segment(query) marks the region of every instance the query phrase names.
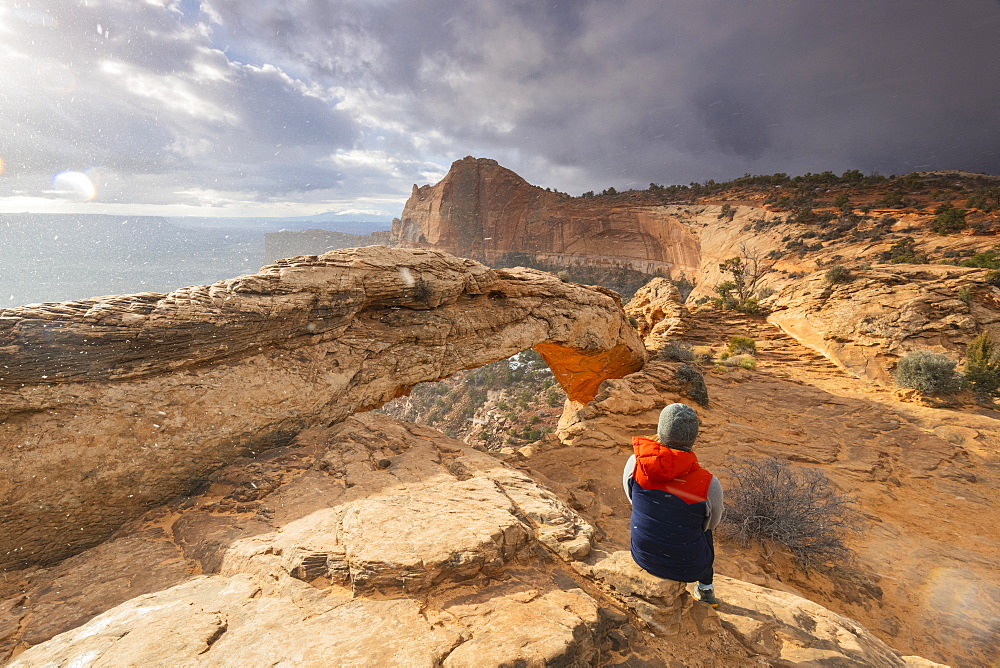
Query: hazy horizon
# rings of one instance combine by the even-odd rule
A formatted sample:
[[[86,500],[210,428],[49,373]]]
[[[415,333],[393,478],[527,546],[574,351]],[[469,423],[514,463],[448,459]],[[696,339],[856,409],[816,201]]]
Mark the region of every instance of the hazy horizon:
[[[68,301],[106,295],[146,292],[167,292],[190,285],[208,284],[247,273],[256,273],[265,263],[264,234],[284,229],[295,230],[314,228],[320,221],[288,219],[239,218],[178,220],[170,217],[85,214],[0,214],[0,309],[33,303]],[[323,226],[355,234],[367,234],[375,230],[388,229],[389,223],[341,221]],[[233,222],[229,227],[212,224],[220,221]],[[178,223],[195,221],[202,224],[186,225]]]

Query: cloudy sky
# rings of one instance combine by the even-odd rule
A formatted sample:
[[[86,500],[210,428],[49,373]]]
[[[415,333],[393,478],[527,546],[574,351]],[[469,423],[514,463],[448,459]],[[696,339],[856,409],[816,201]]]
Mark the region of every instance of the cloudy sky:
[[[293,215],[342,210],[398,215],[412,185],[439,181],[452,161],[467,155],[495,158],[534,183],[570,192],[725,179],[752,173],[863,170],[887,174],[936,169],[960,169],[1000,174],[1000,0],[873,0],[858,2],[815,0],[0,0],[0,211],[75,211],[209,215]]]

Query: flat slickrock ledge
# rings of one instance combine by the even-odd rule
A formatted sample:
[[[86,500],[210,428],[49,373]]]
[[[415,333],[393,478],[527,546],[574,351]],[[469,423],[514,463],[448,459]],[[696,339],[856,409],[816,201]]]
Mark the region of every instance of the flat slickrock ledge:
[[[316,428],[257,469],[244,463],[228,466],[213,477],[213,489],[177,505],[166,520],[153,510],[144,527],[59,564],[56,578],[0,604],[0,612],[16,614],[14,636],[0,644],[0,659],[27,641],[37,644],[14,657],[11,666],[68,665],[260,665],[264,662],[311,666],[350,665],[450,666],[513,665],[598,665],[609,650],[608,634],[624,625],[626,617],[584,591],[568,576],[568,563],[589,555],[593,528],[550,491],[492,457],[432,430],[367,412],[330,428]],[[161,573],[160,584],[138,581],[133,596],[114,606],[119,590],[113,582],[79,586],[123,554],[164,559],[157,563],[123,563],[118,577],[131,580],[144,570]],[[256,501],[245,498],[242,476],[259,481],[266,492]],[[164,538],[181,548],[189,572],[170,566],[178,558],[163,546]],[[71,599],[59,601],[56,586],[71,590]]]
[[[923,666],[928,668],[944,665],[916,656],[902,656],[872,634],[860,624],[799,596],[758,586],[723,576],[716,576],[718,590],[725,592],[724,602],[717,608],[723,627],[741,641],[746,647],[759,656],[768,657],[773,665],[805,665],[868,666]]]
[[[365,247],[283,260],[250,275],[162,295],[146,293],[0,310],[0,569],[52,563],[101,542],[118,527],[153,506],[199,486],[210,473],[241,454],[257,453],[289,442],[299,431],[314,425],[328,425],[407,393],[417,383],[436,380],[538,346],[571,398],[587,403],[603,379],[623,376],[642,367],[646,351],[613,292],[564,282],[549,274],[528,269],[496,270],[437,251]]]
[[[598,581],[658,634],[669,638],[686,634],[709,646],[719,643],[722,638],[734,638],[762,664],[784,666],[790,665],[873,666],[924,666],[928,668],[943,665],[915,656],[902,656],[855,621],[840,615],[804,598],[719,575],[714,576],[722,601],[717,610],[697,602],[689,592],[691,585],[655,577],[638,567],[627,550],[604,554],[591,565],[579,564],[575,568]]]

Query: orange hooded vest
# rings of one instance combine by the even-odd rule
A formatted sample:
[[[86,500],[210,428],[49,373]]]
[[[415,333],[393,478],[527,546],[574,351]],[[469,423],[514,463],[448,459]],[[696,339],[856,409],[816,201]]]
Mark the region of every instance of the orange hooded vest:
[[[670,448],[648,437],[633,437],[633,448],[636,458],[636,465],[632,477],[644,490],[655,489],[671,494],[689,504],[699,503],[707,500],[709,486],[713,476],[709,471],[701,468],[694,453]]]

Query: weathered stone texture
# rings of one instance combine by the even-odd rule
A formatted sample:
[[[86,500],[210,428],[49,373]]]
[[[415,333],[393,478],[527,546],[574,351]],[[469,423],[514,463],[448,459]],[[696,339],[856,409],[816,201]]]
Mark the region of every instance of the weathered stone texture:
[[[697,237],[674,216],[657,206],[641,206],[628,202],[615,203],[570,197],[534,186],[493,160],[467,157],[454,163],[447,176],[436,185],[415,187],[393,232],[402,246],[431,247],[492,262],[509,253],[527,253],[544,260],[569,263],[616,264],[651,272],[657,269],[692,274],[698,270],[700,257]]]
[[[830,285],[825,279],[825,272],[818,272],[785,287],[775,298],[774,310],[767,319],[805,345],[823,354],[842,368],[859,377],[888,385],[892,384],[892,372],[899,357],[916,350],[930,350],[947,354],[957,361],[964,355],[965,346],[981,331],[990,331],[995,341],[1000,339],[1000,290],[982,281],[985,270],[942,265],[881,265],[868,270],[856,270],[849,282]],[[969,289],[970,301],[959,300],[959,290]]]

